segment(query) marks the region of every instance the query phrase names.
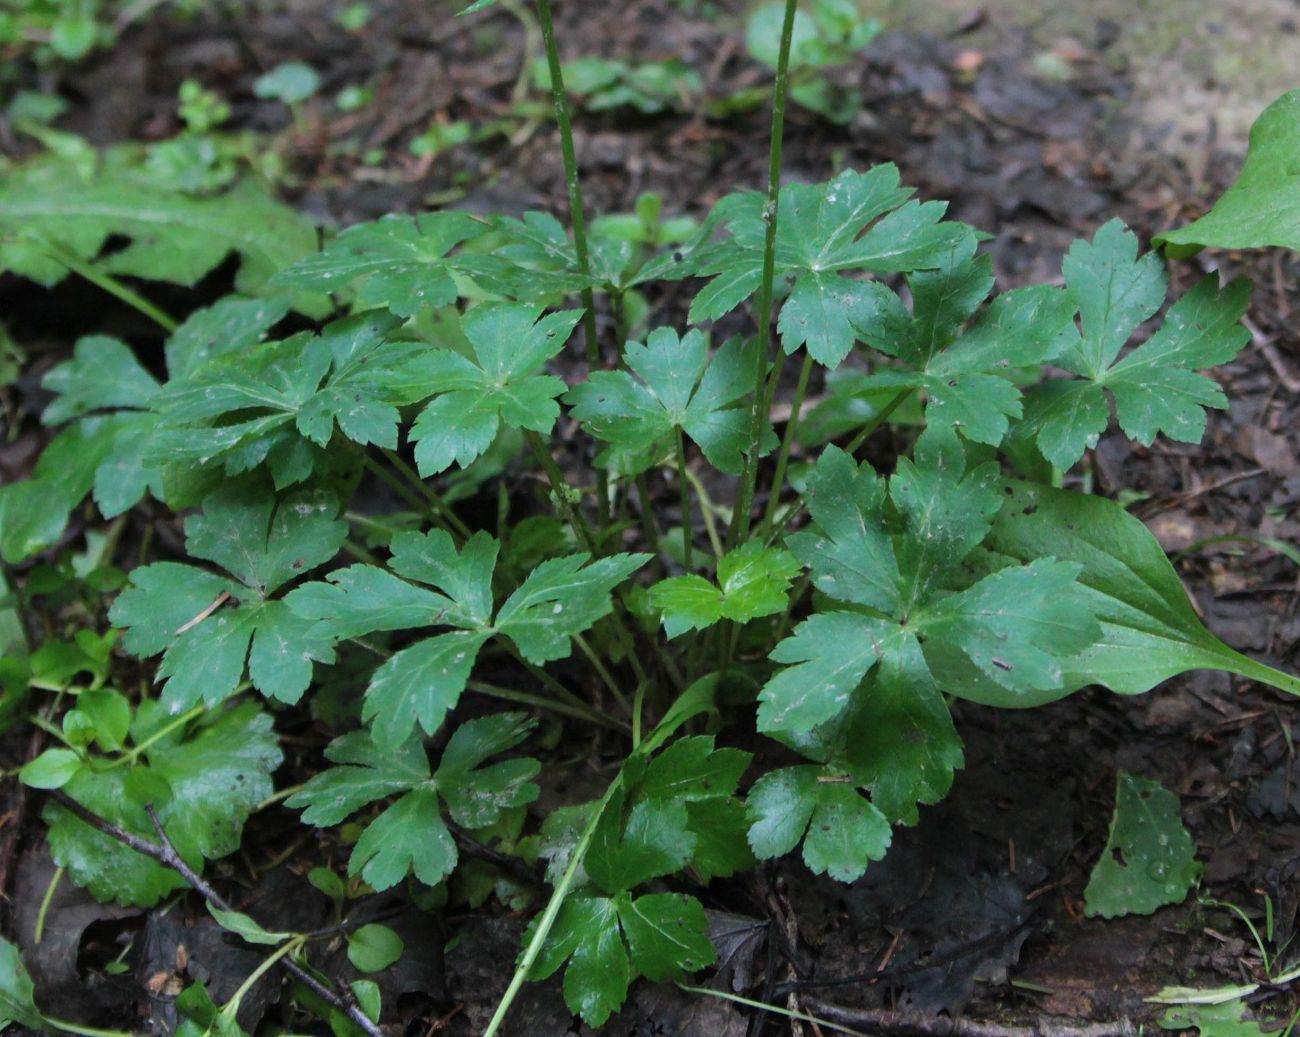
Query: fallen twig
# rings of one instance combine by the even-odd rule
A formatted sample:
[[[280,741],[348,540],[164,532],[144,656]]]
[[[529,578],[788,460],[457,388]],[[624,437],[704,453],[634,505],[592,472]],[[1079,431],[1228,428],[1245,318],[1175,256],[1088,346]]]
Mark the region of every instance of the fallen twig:
[[[1049,1018],[1039,1019],[1030,1024],[1018,1025],[872,1009],[850,1008],[804,998],[804,1004],[807,1011],[828,1020],[849,1026],[869,1028],[873,1032],[901,1037],[1136,1037],[1137,1028],[1128,1020],[1101,1023],[1073,1024]]]
[[[61,791],[54,791],[53,795],[57,802],[85,823],[136,851],[175,871],[212,905],[223,911],[233,911],[231,905],[188,865],[176,850],[151,805],[145,807],[159,837],[158,844],[125,830],[98,816]],[[290,958],[280,958],[277,964],[334,1009],[338,1010],[370,1037],[384,1037],[383,1031],[368,1017],[354,1001],[335,992]]]

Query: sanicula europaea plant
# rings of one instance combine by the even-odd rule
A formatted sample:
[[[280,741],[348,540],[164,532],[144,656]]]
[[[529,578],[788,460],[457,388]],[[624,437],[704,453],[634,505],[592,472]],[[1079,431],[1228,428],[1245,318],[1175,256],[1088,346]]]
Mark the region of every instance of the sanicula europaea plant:
[[[1241,350],[1250,284],[1209,276],[1171,306],[1145,342],[1125,348],[1166,304],[1165,267],[1117,220],[1068,250],[1061,281],[997,294],[978,230],[946,219],[943,203],[914,201],[891,164],[813,184],[781,183],[783,124],[796,0],[786,0],[775,79],[767,190],[726,195],[694,232],[658,250],[587,224],[550,2],[536,0],[565,172],[571,231],[547,214],[483,218],[452,210],[386,218],[342,230],[317,250],[309,226],[246,186],[203,199],[151,190],[125,152],[73,173],[46,159],[0,188],[0,264],[45,283],[79,273],[158,323],[166,337],[161,366],[146,366],[123,341],[90,335],[46,379],[45,424],[59,428],[27,481],[0,489],[0,546],[9,605],[27,622],[42,595],[64,594],[63,629],[54,649],[9,648],[0,672],[8,723],[27,715],[54,743],[22,771],[29,786],[51,791],[42,816],[60,873],[100,898],[146,907],[188,884],[203,896],[218,923],[267,952],[324,1007],[372,1034],[381,1010],[373,983],[334,991],[308,970],[312,934],[269,932],[227,905],[203,877],[205,863],[235,851],[248,816],[280,800],[318,829],[355,822],[346,878],[315,868],[311,880],[343,916],[359,891],[407,887],[418,904],[453,895],[478,846],[535,871],[537,912],[486,1037],[500,1033],[522,983],[563,970],[567,1004],[596,1026],[618,1010],[633,979],[677,980],[713,962],[701,893],[710,882],[799,849],[809,869],[851,882],[888,851],[892,831],[946,795],[963,760],[950,699],[1016,709],[1054,701],[1090,683],[1134,695],[1191,668],[1220,669],[1300,694],[1300,680],[1231,650],[1204,629],[1157,541],[1115,502],[1060,487],[1112,421],[1133,439],[1198,441],[1223,391],[1202,373]],[[564,771],[534,732],[541,718],[601,737],[601,764],[619,759],[601,796],[534,817],[528,808]],[[233,250],[241,254],[238,293],[175,322],[122,278],[195,282]],[[308,711],[333,734],[324,767],[294,789],[274,787],[283,752],[275,723]],[[793,466],[809,385],[856,354],[864,362],[825,394],[839,440]],[[702,279],[683,329],[644,318],[634,341],[627,302],[657,280]],[[909,402],[921,429],[887,475],[854,455]],[[236,1032],[240,997],[217,1007],[197,982],[177,1002],[195,1032]],[[72,565],[59,549],[66,525],[88,495],[113,529]],[[380,925],[346,930],[354,962],[383,969],[402,948]],[[183,513],[183,545],[156,547],[146,497]],[[778,441],[770,417],[787,361],[802,349],[789,417]],[[512,498],[505,475],[533,465],[548,493],[533,505]],[[567,382],[550,371],[581,324],[586,373]],[[674,481],[680,528],[661,531],[651,480]],[[710,328],[754,298],[752,333],[713,342]],[[618,336],[603,350],[595,317],[604,298]],[[554,435],[564,414],[579,432],[567,446]],[[141,563],[123,575],[128,535]],[[577,486],[556,457],[578,458]]]

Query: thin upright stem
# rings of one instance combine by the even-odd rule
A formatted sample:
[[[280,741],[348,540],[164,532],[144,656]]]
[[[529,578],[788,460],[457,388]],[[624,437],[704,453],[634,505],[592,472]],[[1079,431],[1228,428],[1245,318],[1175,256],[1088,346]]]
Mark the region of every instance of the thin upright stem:
[[[536,0],[538,19],[546,52],[554,111],[560,138],[578,271],[584,277],[590,277],[590,268],[586,222],[568,102],[549,0]],[[593,290],[588,284],[580,291],[584,309],[583,324],[589,372],[601,368],[601,362],[595,315]],[[608,524],[608,475],[603,469],[597,469],[597,513],[602,528]]]
[[[385,449],[381,451],[391,465],[428,504],[452,530],[467,540],[472,534],[468,527],[460,520],[437,492],[408,464],[395,452],[395,451]]]
[[[658,526],[653,512],[648,478],[644,472],[635,476],[635,484],[639,501],[639,512],[643,530],[647,543],[647,549],[654,555],[653,564],[658,572],[662,567],[660,556],[661,550]]]
[[[40,247],[49,257],[64,266],[70,271],[102,289],[156,323],[170,335],[180,326],[177,321],[157,306],[114,277],[97,269],[66,249],[52,243],[45,243]]]
[[[772,527],[778,508],[789,458],[798,429],[802,410],[813,365],[813,357],[806,351],[801,369],[790,416],[787,422],[782,440],[765,512],[760,528],[760,536],[765,537]]]
[[[685,460],[684,436],[681,427],[677,426],[675,430],[676,436],[676,459],[681,505],[683,566],[688,573],[693,569],[692,546],[693,523],[692,518],[690,488]]]
[[[574,491],[564,478],[562,473],[538,433],[531,430],[524,430],[525,437],[547,477],[550,484],[556,508],[571,527],[579,542],[594,556],[598,554],[593,534],[570,496]]]
[[[484,1032],[483,1037],[496,1037],[513,1002],[537,959],[575,880],[605,809],[622,783],[623,775],[621,770],[607,788],[601,799],[597,802],[570,855],[569,862],[546,907],[538,918],[532,930],[532,935],[517,965],[510,982]]]
[[[854,454],[877,428],[887,420],[892,414],[915,390],[905,389],[898,394],[883,408],[873,416],[844,448],[846,453]],[[803,512],[806,505],[801,498],[775,525],[765,539],[769,544],[778,539]]]
[[[791,45],[797,0],[786,0],[778,57],[774,95],[769,158],[767,201],[763,212],[766,228],[762,273],[757,307],[758,343],[749,442],[741,478],[740,497],[728,532],[727,547],[731,549],[748,534],[756,484],[758,459],[766,402],[765,383],[770,345],[782,153],[783,130]]]

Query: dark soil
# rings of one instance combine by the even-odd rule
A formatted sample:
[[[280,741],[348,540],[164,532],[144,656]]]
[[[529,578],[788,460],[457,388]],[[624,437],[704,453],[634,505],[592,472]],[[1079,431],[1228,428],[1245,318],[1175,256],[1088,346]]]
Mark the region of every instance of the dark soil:
[[[888,859],[851,887],[812,877],[793,859],[704,891],[726,967],[700,983],[841,1019],[866,1032],[919,1032],[869,1014],[878,1009],[967,1018],[1011,1035],[1015,1027],[1112,1022],[1116,1035],[1152,1026],[1162,1010],[1142,1000],[1168,983],[1226,984],[1260,979],[1260,959],[1245,927],[1225,910],[1188,904],[1114,922],[1083,918],[1082,889],[1106,839],[1117,769],[1131,770],[1176,791],[1205,869],[1201,895],[1237,904],[1261,925],[1266,897],[1274,904],[1273,952],[1288,946],[1300,917],[1300,769],[1293,764],[1300,717],[1291,699],[1225,675],[1199,674],[1129,700],[1094,691],[1023,714],[957,706],[968,758],[950,799],[898,834]],[[166,137],[177,129],[173,101],[180,79],[194,76],[233,100],[238,125],[276,132],[296,175],[290,194],[310,213],[338,225],[443,203],[486,212],[565,211],[557,137],[549,121],[513,118],[510,105],[524,46],[519,23],[502,11],[454,21],[428,0],[376,0],[365,32],[346,36],[315,0],[286,0],[235,17],[137,24],[107,56],[69,74],[60,85],[74,106],[64,125],[99,142]],[[1009,28],[977,53],[964,47],[962,30],[946,38],[887,33],[833,79],[863,91],[864,108],[842,128],[796,108],[787,124],[785,175],[814,181],[842,168],[894,161],[923,197],[950,199],[953,215],[990,231],[999,290],[1057,277],[1067,244],[1117,214],[1146,238],[1191,216],[1230,179],[1240,156],[1209,153],[1196,171],[1167,158],[1122,113],[1130,85],[1101,59],[1117,27],[1110,23],[1070,54],[1071,78],[1053,83],[1034,74],[1022,36]],[[1171,270],[1180,291],[1214,264],[1255,278],[1251,346],[1219,375],[1233,405],[1212,417],[1204,445],[1137,447],[1116,435],[1097,448],[1088,475],[1095,490],[1128,501],[1172,553],[1219,534],[1300,540],[1300,340],[1295,319],[1300,263],[1293,254],[1210,255]],[[40,842],[39,805],[7,784],[4,873],[16,932],[38,985],[67,1017],[169,1033],[184,951],[227,995],[260,959],[226,943],[201,911],[131,912],[98,905],[63,883],[37,948],[31,934],[52,866]],[[666,211],[700,215],[725,191],[761,184],[766,166],[767,109],[720,119],[686,111],[655,116],[579,113],[577,147],[590,212],[627,211],[645,189],[664,195]],[[492,900],[481,909],[441,918],[409,910],[396,918],[409,953],[380,983],[406,1034],[478,1034],[507,981],[524,922]],[[706,98],[722,99],[765,78],[744,52],[736,3],[722,3],[711,17],[684,15],[675,1],[574,2],[561,5],[559,34],[570,54],[681,58],[704,76]],[[1197,548],[1177,564],[1208,627],[1235,648],[1291,669],[1300,643],[1296,566],[1260,543]],[[272,809],[249,825],[243,858],[217,870],[268,927],[312,926],[326,915],[298,876],[332,848]],[[640,983],[606,1034],[747,1037],[786,1032],[790,1023],[721,1001]],[[103,328],[98,292],[70,286],[55,296],[6,282],[12,330],[54,363],[76,336]],[[313,102],[293,129],[280,106],[252,97],[250,82],[272,65],[297,58],[323,72],[327,96],[350,82],[373,85],[376,102],[352,115]],[[512,1037],[582,1034],[553,984],[527,988],[508,1030]],[[510,119],[509,133],[419,160],[406,147],[432,121]],[[16,479],[34,457],[34,431],[3,449],[3,474]],[[95,970],[120,949],[124,932],[135,936],[130,973],[113,979]],[[1294,993],[1263,987],[1268,1015],[1290,1017]],[[4,768],[22,762],[27,736],[5,744]],[[670,315],[684,310],[685,294],[660,299]],[[250,1002],[250,1026],[274,990]],[[382,148],[384,161],[363,165],[357,155]]]

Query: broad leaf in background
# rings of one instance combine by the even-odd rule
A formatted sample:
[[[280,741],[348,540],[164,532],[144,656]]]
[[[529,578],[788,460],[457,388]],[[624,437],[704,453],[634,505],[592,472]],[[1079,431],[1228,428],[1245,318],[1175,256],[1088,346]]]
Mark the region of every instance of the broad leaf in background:
[[[1179,259],[1203,247],[1242,249],[1276,246],[1300,252],[1300,88],[1281,96],[1262,113],[1252,127],[1246,159],[1238,178],[1208,213],[1190,225],[1156,236],[1154,244],[1169,246],[1169,253]]]
[[[69,270],[51,255],[50,245],[83,261],[95,261],[106,272],[193,286],[233,252],[242,256],[235,289],[248,294],[264,294],[271,275],[315,250],[315,232],[309,220],[277,201],[253,181],[243,181],[221,195],[199,196],[166,189],[142,174],[133,149],[120,147],[104,154],[101,169],[87,179],[69,162],[43,157],[7,172],[0,195],[0,267],[49,286],[62,280]],[[127,238],[130,244],[100,259],[99,254],[110,237]],[[299,307],[318,315],[323,307],[303,297]]]
[[[508,713],[471,719],[458,727],[447,742],[437,770],[431,773],[422,738],[414,737],[396,746],[378,746],[367,731],[354,731],[334,741],[325,753],[337,765],[314,776],[286,802],[289,807],[304,809],[303,821],[318,826],[335,825],[370,803],[398,794],[400,798],[369,823],[354,848],[348,864],[349,877],[360,877],[376,890],[389,889],[411,873],[431,887],[444,880],[456,866],[459,851],[443,817],[443,805],[454,822],[472,831],[494,825],[503,811],[535,801],[540,791],[530,780],[541,768],[537,760],[517,758],[483,766],[488,757],[513,749],[526,738],[536,722],[522,713]]]
[[[800,573],[800,566],[789,552],[778,548],[766,548],[756,540],[745,543],[718,561],[717,585],[700,576],[691,574],[670,578],[655,585],[650,592],[650,602],[662,612],[664,628],[670,639],[692,629],[702,629],[724,618],[743,623],[755,618],[782,612],[787,606],[791,580]]]
[[[429,734],[436,732],[462,692],[480,648],[493,634],[508,637],[531,663],[540,664],[568,656],[571,636],[587,629],[612,609],[611,591],[649,558],[645,555],[617,555],[591,562],[584,554],[549,560],[535,569],[494,615],[491,583],[499,546],[496,540],[480,530],[458,552],[446,531],[434,530],[424,534],[406,532],[393,536],[391,568],[398,576],[373,565],[356,565],[330,574],[329,581],[306,584],[287,596],[288,606],[310,626],[311,636],[327,643],[380,631],[446,626],[458,629],[422,640],[396,653],[377,670],[367,689],[362,718],[371,722],[375,740],[384,747],[402,744],[417,723]]]
[[[850,270],[881,274],[939,267],[950,250],[975,233],[966,224],[942,221],[946,204],[908,202],[913,190],[900,187],[897,167],[887,163],[860,174],[848,169],[827,184],[786,184],[780,192],[776,270],[778,277],[794,277],[794,285],[780,312],[778,326],[785,351],[790,354],[803,344],[820,364],[836,368],[853,346],[857,328],[871,318],[889,292],[880,284],[841,276]],[[706,243],[683,263],[678,276],[692,274],[714,277],[693,301],[689,316],[692,323],[721,318],[760,288],[766,223],[763,217],[765,200],[757,194],[731,195],[719,202],[720,216],[732,236],[720,243]]]
[[[1140,694],[1169,678],[1193,669],[1215,669],[1237,674],[1300,696],[1300,679],[1237,653],[1207,631],[1195,612],[1183,586],[1160,545],[1142,522],[1108,499],[1033,484],[1008,482],[985,548],[1003,560],[1019,565],[1049,555],[1081,566],[1078,582],[1085,612],[1095,615],[1101,624],[1101,637],[1065,662],[1064,690],[1099,683],[1120,694]]]
[[[141,755],[127,757],[127,766],[84,764],[62,783],[62,790],[93,813],[137,835],[156,842],[158,837],[145,808],[152,805],[176,849],[190,866],[201,872],[204,860],[223,857],[238,849],[243,824],[253,809],[273,792],[271,774],[283,759],[270,716],[251,703],[216,711],[200,719],[188,733],[181,729],[163,732],[174,719],[157,700],[142,703],[131,729],[131,742],[138,746],[156,735]],[[50,851],[57,864],[68,869],[70,877],[99,899],[149,907],[171,891],[184,886],[184,880],[173,870],[139,854],[89,826],[53,800],[45,805],[43,816],[49,827]]]
[[[864,874],[869,861],[882,859],[892,840],[891,824],[881,811],[858,792],[850,779],[816,766],[806,765],[770,771],[755,782],[748,795],[749,843],[758,859],[769,859],[789,853],[803,840],[803,859],[814,874],[826,874],[839,881],[852,882]]]
[[[629,371],[596,372],[569,391],[564,400],[592,435],[611,444],[598,461],[633,475],[653,465],[672,449],[677,428],[697,443],[711,464],[725,472],[739,473],[749,442],[750,408],[735,405],[753,389],[757,341],[730,340],[710,359],[706,334],[693,329],[680,339],[674,329],[660,328],[649,334],[646,344],[628,342],[625,358]],[[766,422],[760,452],[773,450],[777,440]]]
[[[560,411],[555,398],[565,391],[565,383],[555,376],[538,373],[547,361],[562,350],[583,312],[577,309],[541,316],[541,308],[524,304],[492,303],[477,306],[463,317],[462,328],[474,354],[473,359],[448,350],[436,352],[428,388],[440,393],[421,411],[410,432],[419,471],[426,476],[442,472],[455,463],[465,468],[490,446],[502,426],[549,434]]]
[[[42,1019],[34,998],[34,985],[15,945],[0,936],[0,1030],[16,1023],[38,1032],[44,1028]]]
[[[421,307],[443,307],[455,302],[459,294],[447,253],[459,243],[484,231],[484,222],[461,212],[441,212],[414,216],[392,214],[375,221],[349,227],[327,243],[319,254],[305,258],[276,274],[272,283],[319,293],[335,293],[354,285],[356,308],[386,307],[401,317],[409,317]]]
[[[1156,314],[1166,298],[1167,278],[1159,255],[1150,252],[1138,259],[1136,237],[1116,218],[1100,228],[1092,242],[1076,241],[1062,264],[1067,286],[1079,302],[1082,330],[1058,355],[1055,364],[1081,376],[1081,380],[1051,380],[1031,394],[1023,429],[1034,436],[1041,453],[1058,468],[1070,468],[1107,428],[1110,413],[1105,390],[1111,391],[1120,428],[1137,441],[1149,446],[1160,432],[1182,442],[1199,442],[1205,430],[1205,407],[1226,408],[1227,400],[1217,383],[1196,371],[1228,362],[1251,337],[1240,321],[1250,298],[1251,282],[1239,278],[1220,290],[1217,275],[1211,274],[1172,306],[1158,332],[1119,360],[1121,349],[1141,324]]]
[[[1131,914],[1149,914],[1166,905],[1181,902],[1200,876],[1202,868],[1195,860],[1195,847],[1181,820],[1178,796],[1156,783],[1121,770],[1117,779],[1117,795],[1107,844],[1092,872],[1085,893],[1085,914],[1110,918]]]
[[[695,837],[688,828],[687,804],[679,801],[641,799],[626,813],[623,794],[616,794],[603,814],[586,859],[588,877],[604,895],[580,894],[566,898],[528,976],[543,980],[568,961],[563,983],[566,1005],[591,1025],[600,1026],[622,1005],[631,981],[641,974],[655,981],[673,980],[712,963],[714,952],[703,907],[694,897],[668,893],[633,896],[632,889],[651,879],[674,873],[689,864],[695,849]],[[539,922],[535,919],[524,939],[526,946]]]
[[[299,492],[279,503],[259,479],[230,482],[204,501],[203,512],[185,520],[186,546],[191,556],[218,564],[230,577],[176,562],[161,562],[133,570],[130,587],[119,596],[109,614],[113,623],[128,629],[122,645],[140,657],[165,653],[157,675],[166,682],[162,702],[177,712],[201,701],[213,706],[233,694],[247,669],[251,683],[266,695],[287,702],[297,702],[310,683],[313,661],[333,661],[332,642],[310,631],[312,626],[272,595],[288,582],[334,557],[347,535],[347,524],[337,520],[337,501],[323,493]]]

